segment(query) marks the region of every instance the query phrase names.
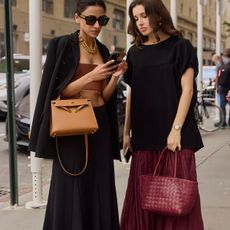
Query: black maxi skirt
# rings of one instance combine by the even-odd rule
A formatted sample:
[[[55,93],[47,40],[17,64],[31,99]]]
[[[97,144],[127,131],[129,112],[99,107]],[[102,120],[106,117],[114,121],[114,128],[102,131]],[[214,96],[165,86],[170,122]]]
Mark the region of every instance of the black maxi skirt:
[[[67,175],[62,169],[58,160],[54,158],[49,194],[44,223],[43,230],[119,230],[119,220],[116,193],[115,184],[114,169],[112,153],[111,137],[106,106],[94,108],[98,123],[99,129],[94,135],[89,135],[89,159],[87,169],[82,175],[75,177]],[[84,136],[72,136],[70,137],[59,137],[58,140],[60,154],[65,167],[70,171],[75,173],[83,168],[85,160]]]

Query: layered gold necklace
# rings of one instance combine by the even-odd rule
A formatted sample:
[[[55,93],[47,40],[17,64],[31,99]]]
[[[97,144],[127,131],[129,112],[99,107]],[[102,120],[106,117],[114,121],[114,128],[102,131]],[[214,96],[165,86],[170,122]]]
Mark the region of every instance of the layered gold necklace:
[[[90,54],[92,54],[90,55],[96,54],[97,50],[98,50],[95,39],[94,40],[93,45],[91,48],[84,39],[79,35],[78,34],[79,40],[79,42],[82,47]]]

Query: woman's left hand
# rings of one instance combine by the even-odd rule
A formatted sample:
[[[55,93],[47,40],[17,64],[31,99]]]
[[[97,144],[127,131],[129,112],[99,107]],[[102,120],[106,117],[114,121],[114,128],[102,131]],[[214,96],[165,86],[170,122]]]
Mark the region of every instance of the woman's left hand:
[[[174,152],[178,149],[179,150],[181,150],[181,132],[180,130],[176,130],[172,129],[169,134],[169,135],[167,139],[167,148],[172,151]]]
[[[229,103],[230,101],[230,90],[229,90],[226,96],[226,99]]]
[[[124,60],[122,60],[122,61],[118,66],[116,70],[112,75],[113,77],[117,78],[124,74],[128,68],[128,63]]]

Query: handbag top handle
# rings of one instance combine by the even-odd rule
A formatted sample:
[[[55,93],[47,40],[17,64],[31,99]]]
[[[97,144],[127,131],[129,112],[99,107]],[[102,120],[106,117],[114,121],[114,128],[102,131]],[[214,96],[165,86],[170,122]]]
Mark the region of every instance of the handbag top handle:
[[[159,158],[156,165],[153,175],[155,176],[160,162],[163,155],[166,151],[167,149],[167,147],[165,147],[160,154]],[[177,159],[178,153],[177,149],[174,154],[175,154],[174,169],[174,173],[173,177],[176,177],[177,163]]]

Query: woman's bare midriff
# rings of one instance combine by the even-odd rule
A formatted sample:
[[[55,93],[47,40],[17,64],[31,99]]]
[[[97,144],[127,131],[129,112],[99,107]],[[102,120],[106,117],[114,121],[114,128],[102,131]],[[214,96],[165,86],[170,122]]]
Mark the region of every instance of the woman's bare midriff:
[[[98,107],[104,105],[105,103],[100,91],[94,90],[82,90],[80,93],[80,97],[82,98],[86,98],[90,100],[93,106],[94,107]]]

